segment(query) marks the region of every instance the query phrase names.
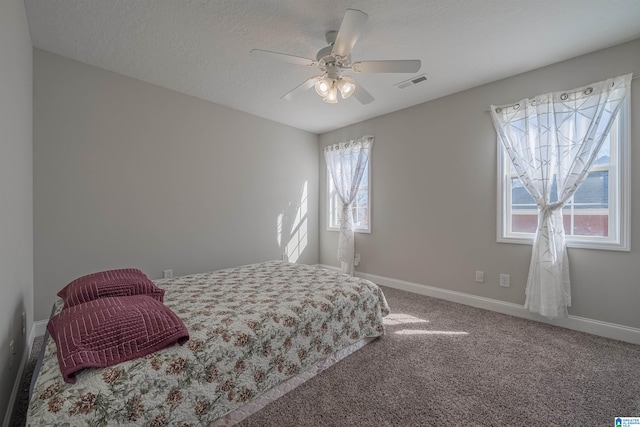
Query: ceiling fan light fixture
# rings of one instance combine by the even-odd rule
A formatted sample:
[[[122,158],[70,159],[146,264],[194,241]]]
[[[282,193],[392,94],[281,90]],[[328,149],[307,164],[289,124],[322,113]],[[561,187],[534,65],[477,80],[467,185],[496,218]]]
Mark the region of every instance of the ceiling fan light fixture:
[[[355,84],[350,77],[340,77],[337,82],[337,86],[341,94],[342,99],[346,99],[354,93],[355,89]]]
[[[333,84],[330,88],[325,98],[324,96],[322,100],[328,103],[337,103],[338,101],[337,94],[338,90],[336,89],[336,85]]]
[[[333,84],[333,81],[327,77],[324,77],[316,82],[315,85],[315,89],[319,96],[323,97],[323,98],[327,97]]]
[[[374,98],[365,88],[350,77],[342,76],[342,72],[365,73],[401,73],[412,74],[418,72],[421,66],[421,60],[417,59],[407,60],[375,60],[351,62],[351,53],[363,30],[368,18],[368,14],[356,9],[347,9],[338,31],[329,31],[325,34],[328,45],[317,52],[315,60],[288,54],[257,49],[253,49],[249,52],[254,56],[269,57],[302,66],[319,68],[323,74],[314,76],[309,78],[280,98],[289,101],[296,95],[309,89],[314,86],[317,93],[327,103],[337,103],[337,91],[340,91],[341,99],[346,99],[355,93],[356,100],[363,105],[373,102]],[[415,78],[412,81],[413,85],[419,81]]]

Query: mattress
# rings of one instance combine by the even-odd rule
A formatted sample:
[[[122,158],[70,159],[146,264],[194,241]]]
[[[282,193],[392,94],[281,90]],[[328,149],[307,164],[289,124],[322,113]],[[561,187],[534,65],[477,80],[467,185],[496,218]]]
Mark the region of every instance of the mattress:
[[[183,320],[189,331],[190,339],[184,346],[173,346],[144,357],[101,369],[86,369],[78,373],[76,384],[64,383],[57,363],[55,343],[50,339],[46,344],[39,374],[35,381],[28,411],[27,425],[172,425],[181,426],[232,425],[303,382],[372,339],[384,335],[383,318],[389,309],[381,290],[372,282],[314,267],[275,261],[211,272],[155,281],[165,292],[165,303]],[[54,312],[62,309],[62,302],[57,300]]]

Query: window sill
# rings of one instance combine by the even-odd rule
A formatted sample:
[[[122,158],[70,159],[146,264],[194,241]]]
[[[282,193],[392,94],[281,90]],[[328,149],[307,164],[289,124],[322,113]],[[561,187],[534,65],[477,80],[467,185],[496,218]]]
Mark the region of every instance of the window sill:
[[[370,234],[372,233],[370,229],[357,229],[353,231],[356,233]],[[327,227],[326,231],[334,231],[338,232],[341,230],[338,228],[333,228]]]
[[[576,240],[571,240],[567,239],[566,244],[567,248],[602,250],[626,252],[630,252],[630,246],[627,244],[612,242],[599,242]],[[533,245],[533,237],[500,237],[496,239],[498,243],[507,243],[514,244]]]

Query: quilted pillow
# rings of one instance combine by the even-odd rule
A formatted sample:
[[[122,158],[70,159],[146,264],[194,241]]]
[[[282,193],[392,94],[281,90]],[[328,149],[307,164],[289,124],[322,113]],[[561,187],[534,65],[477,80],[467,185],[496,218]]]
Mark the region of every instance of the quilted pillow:
[[[176,343],[183,345],[189,338],[188,331],[180,318],[162,303],[146,295],[133,295],[135,296],[101,298],[64,309],[50,320],[47,326],[47,330],[56,343],[59,366],[65,382],[76,383],[75,374],[85,368],[102,368],[147,355]]]
[[[98,272],[86,275],[74,280],[56,294],[63,299],[65,304],[65,308],[100,298],[106,297],[127,296],[144,294],[163,302],[164,290],[157,287],[141,270],[130,268]]]

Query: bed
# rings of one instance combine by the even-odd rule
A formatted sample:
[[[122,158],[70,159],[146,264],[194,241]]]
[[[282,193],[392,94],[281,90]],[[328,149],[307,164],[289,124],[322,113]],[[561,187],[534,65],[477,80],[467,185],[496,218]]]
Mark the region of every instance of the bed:
[[[190,338],[184,345],[176,345],[110,367],[85,369],[77,372],[75,385],[64,381],[56,355],[56,344],[51,338],[45,342],[37,375],[34,380],[27,417],[27,426],[52,426],[75,425],[222,426],[233,425],[373,339],[384,335],[383,319],[390,311],[381,289],[372,282],[312,266],[273,261],[217,271],[154,281],[164,292],[164,304],[183,320]],[[59,299],[54,306],[53,313],[61,312],[63,303]]]

